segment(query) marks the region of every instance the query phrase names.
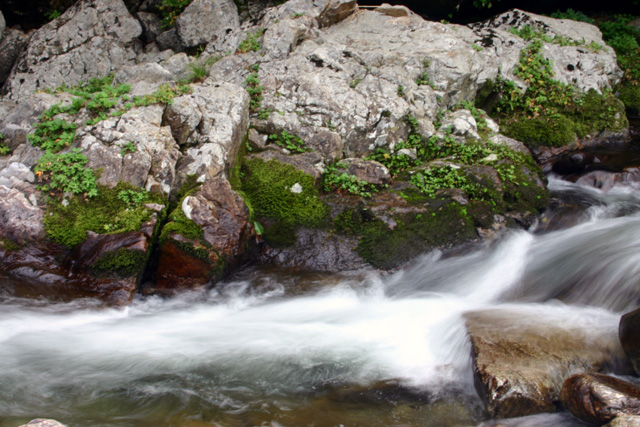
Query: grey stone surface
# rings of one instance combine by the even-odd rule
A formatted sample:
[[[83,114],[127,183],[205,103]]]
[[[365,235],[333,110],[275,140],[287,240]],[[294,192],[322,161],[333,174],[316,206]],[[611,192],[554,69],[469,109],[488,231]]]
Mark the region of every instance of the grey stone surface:
[[[176,20],[176,32],[181,46],[186,48],[199,46],[207,43],[219,34],[235,29],[240,25],[236,6],[233,0],[193,0],[185,10],[180,14]]]

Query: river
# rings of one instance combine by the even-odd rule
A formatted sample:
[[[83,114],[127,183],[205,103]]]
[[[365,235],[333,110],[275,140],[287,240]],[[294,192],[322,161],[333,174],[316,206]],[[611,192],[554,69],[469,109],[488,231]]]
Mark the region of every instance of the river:
[[[558,202],[530,231],[510,231],[494,241],[462,254],[428,253],[400,271],[385,275],[373,271],[339,275],[295,273],[253,266],[208,292],[187,293],[173,299],[141,298],[125,309],[104,309],[87,300],[61,304],[4,297],[0,304],[0,426],[13,427],[36,417],[54,418],[73,427],[78,426],[438,426],[477,425],[485,420],[481,404],[473,386],[470,347],[462,315],[471,310],[501,307],[528,312],[591,331],[595,328],[615,331],[621,314],[640,305],[637,279],[640,275],[640,186],[629,183],[604,191],[550,175],[549,186]],[[564,414],[537,416],[512,425],[583,425]]]

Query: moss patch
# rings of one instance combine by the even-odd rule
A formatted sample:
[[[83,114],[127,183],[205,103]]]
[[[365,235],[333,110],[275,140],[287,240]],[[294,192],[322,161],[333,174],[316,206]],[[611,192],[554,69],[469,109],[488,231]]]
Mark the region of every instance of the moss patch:
[[[456,203],[451,203],[421,214],[410,214],[404,217],[393,230],[380,221],[373,222],[365,228],[357,249],[360,256],[375,267],[389,269],[397,267],[421,254],[438,247],[460,244],[476,237],[473,220],[469,216],[466,208]]]
[[[252,159],[244,163],[242,170],[244,177],[242,184],[242,189],[248,200],[256,217],[263,219],[272,224],[265,231],[265,237],[269,243],[278,246],[289,246],[295,242],[295,230],[298,226],[317,227],[324,223],[328,213],[328,208],[318,197],[318,193],[315,187],[313,177],[297,169],[293,166],[281,163],[275,160]]]
[[[20,249],[21,246],[9,239],[5,238],[0,238],[0,247],[7,251],[14,251]]]
[[[150,218],[153,211],[144,207],[144,203],[163,203],[164,201],[161,196],[144,192],[144,200],[136,206],[118,197],[122,191],[140,191],[126,182],[120,182],[117,186],[111,189],[107,187],[99,187],[99,195],[87,200],[80,196],[74,196],[68,200],[68,205],[64,206],[61,201],[50,197],[47,202],[47,213],[44,219],[45,231],[48,237],[54,241],[70,248],[84,241],[88,230],[98,233],[118,233],[139,230],[142,224]]]
[[[108,276],[129,277],[136,276],[141,273],[145,265],[146,259],[146,253],[143,251],[121,248],[117,251],[109,252],[104,255],[93,264],[91,268],[91,274],[98,276]]]
[[[624,104],[627,109],[636,112],[640,112],[640,86],[635,86],[628,84],[623,86],[619,90],[619,98]]]
[[[502,129],[504,134],[530,145],[536,146],[540,145],[558,147],[566,145],[576,141],[577,137],[574,127],[574,123],[563,115],[558,114],[550,117],[523,118],[503,126]]]

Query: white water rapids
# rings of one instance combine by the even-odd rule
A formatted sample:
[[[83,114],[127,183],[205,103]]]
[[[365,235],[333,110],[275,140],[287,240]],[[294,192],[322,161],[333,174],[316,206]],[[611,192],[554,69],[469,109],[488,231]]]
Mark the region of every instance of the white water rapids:
[[[12,427],[36,417],[50,417],[73,426],[234,425],[300,425],[279,414],[295,412],[315,414],[315,425],[391,425],[389,420],[407,420],[396,412],[379,424],[351,419],[328,404],[317,399],[334,386],[369,385],[392,379],[436,396],[453,396],[470,408],[465,422],[480,422],[473,383],[469,343],[462,314],[477,309],[509,307],[584,328],[616,330],[621,312],[637,307],[640,258],[640,192],[627,185],[605,192],[550,178],[550,189],[586,207],[576,219],[577,225],[567,229],[539,234],[522,231],[509,233],[498,240],[466,254],[446,257],[439,253],[426,254],[409,267],[386,277],[373,272],[351,276],[299,275],[254,269],[208,293],[190,294],[167,300],[153,298],[137,301],[126,309],[103,309],[83,302],[51,305],[7,299],[0,306],[0,426]],[[449,413],[450,421],[422,422],[411,425],[456,425],[458,419]],[[371,409],[379,421],[379,408]],[[434,420],[433,411],[425,418]]]

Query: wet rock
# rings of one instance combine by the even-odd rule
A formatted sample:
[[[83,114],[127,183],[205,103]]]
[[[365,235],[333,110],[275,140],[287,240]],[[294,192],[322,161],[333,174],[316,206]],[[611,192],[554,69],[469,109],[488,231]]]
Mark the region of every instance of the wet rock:
[[[156,275],[156,290],[169,291],[200,286],[219,279],[227,270],[241,262],[253,237],[253,229],[248,223],[249,211],[241,197],[233,190],[224,175],[208,176],[204,183],[194,195],[187,196],[182,202],[179,208],[184,216],[195,224],[201,237],[197,237],[175,226],[170,233],[162,235],[158,269]]]
[[[181,46],[188,48],[199,46],[207,43],[218,34],[233,30],[239,26],[239,20],[236,5],[232,0],[193,0],[178,17],[175,22],[176,28],[176,33]]]
[[[0,31],[0,88],[4,84],[11,71],[12,68],[20,54],[30,40],[30,35],[26,34],[19,30],[14,28],[10,28],[3,35],[3,31]],[[0,24],[0,28],[5,29]]]
[[[560,396],[563,407],[570,411],[577,418],[586,422],[600,425],[608,422],[620,415],[640,415],[640,387],[617,378],[601,374],[587,373],[580,373],[570,377],[564,382]]]
[[[26,424],[21,425],[20,427],[67,427],[66,425],[59,422],[55,420],[49,419],[42,419],[38,418],[40,419],[35,419],[30,421]]]
[[[21,99],[29,96],[37,90],[56,88],[62,84],[73,86],[92,77],[102,77],[125,65],[134,63],[136,55],[134,48],[134,41],[142,32],[139,22],[131,16],[122,0],[83,0],[68,9],[63,15],[42,27],[33,34],[26,49],[20,56],[6,82],[5,87],[9,97],[13,99]]]
[[[467,327],[471,341],[476,387],[491,417],[506,418],[556,411],[563,382],[570,375],[580,372],[614,371],[621,373],[628,372],[629,367],[614,330],[586,326],[582,323],[571,322],[568,316],[551,312],[539,313],[522,310],[518,312],[504,309],[470,312],[465,315]]]
[[[637,309],[623,315],[620,320],[619,329],[619,337],[622,347],[629,359],[632,363],[636,374],[640,374],[640,308]]]
[[[576,183],[580,185],[586,185],[606,191],[607,191],[619,184],[628,184],[640,182],[640,168],[629,168],[623,172],[612,172],[599,170],[588,173],[579,178]]]
[[[357,237],[340,236],[321,230],[312,230],[303,228],[296,231],[297,239],[294,246],[290,248],[276,248],[265,246],[260,256],[260,261],[282,267],[315,271],[330,272],[351,271],[364,268],[368,265],[360,258],[355,249],[358,241]]]

